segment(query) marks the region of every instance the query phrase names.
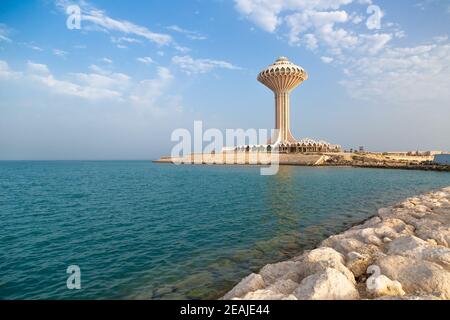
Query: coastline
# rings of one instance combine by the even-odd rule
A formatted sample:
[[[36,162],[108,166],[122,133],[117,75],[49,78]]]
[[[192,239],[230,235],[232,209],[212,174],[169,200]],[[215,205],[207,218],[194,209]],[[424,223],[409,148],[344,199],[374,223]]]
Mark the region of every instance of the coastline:
[[[393,206],[379,209],[377,214],[344,232],[327,238],[315,250],[307,251],[289,260],[264,266],[258,273],[253,273],[243,279],[221,298],[225,300],[353,300],[365,299],[426,300],[450,299],[450,186],[437,191],[427,193],[407,199]]]
[[[405,156],[401,157],[385,156],[381,154],[369,153],[360,154],[338,153],[317,153],[295,154],[279,154],[275,157],[269,153],[248,152],[246,153],[228,153],[206,154],[193,154],[182,157],[174,158],[168,156],[152,161],[154,163],[160,163],[192,165],[210,165],[233,166],[237,165],[244,166],[265,166],[275,162],[281,166],[331,167],[350,168],[360,168],[410,170],[450,172],[450,165],[442,165],[433,163],[432,157],[418,156]]]

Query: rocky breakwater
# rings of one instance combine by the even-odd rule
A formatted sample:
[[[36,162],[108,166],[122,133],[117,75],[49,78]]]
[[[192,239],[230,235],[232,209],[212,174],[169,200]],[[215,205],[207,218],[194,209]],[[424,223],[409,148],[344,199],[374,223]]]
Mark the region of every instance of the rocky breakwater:
[[[408,199],[396,206],[380,209],[377,215],[363,223],[348,230],[341,234],[332,236],[322,242],[319,248],[306,252],[288,261],[267,265],[256,274],[249,274],[221,299],[266,300],[347,300],[370,299],[400,299],[407,300],[450,299],[450,186],[438,192],[429,193]]]

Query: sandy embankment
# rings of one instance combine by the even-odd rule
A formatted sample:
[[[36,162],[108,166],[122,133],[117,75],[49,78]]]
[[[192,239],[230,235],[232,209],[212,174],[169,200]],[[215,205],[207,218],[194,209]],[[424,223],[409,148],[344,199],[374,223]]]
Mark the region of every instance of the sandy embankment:
[[[322,242],[319,248],[305,252],[301,255],[290,260],[265,266],[256,274],[251,274],[245,278],[223,297],[223,299],[268,300],[346,300],[369,299],[450,299],[450,186],[439,191],[407,199],[396,206],[380,209],[375,217],[338,235],[332,236]]]

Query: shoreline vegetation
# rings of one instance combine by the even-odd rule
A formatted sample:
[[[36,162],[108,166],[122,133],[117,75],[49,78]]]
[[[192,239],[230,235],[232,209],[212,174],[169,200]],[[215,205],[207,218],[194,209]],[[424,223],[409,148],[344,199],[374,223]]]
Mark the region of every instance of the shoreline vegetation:
[[[340,234],[334,235],[324,240],[317,249],[311,250],[289,260],[264,266],[258,273],[253,273],[242,280],[220,299],[227,300],[355,300],[366,299],[389,300],[433,300],[450,299],[450,186],[441,190],[427,193],[407,199],[402,202],[390,207],[379,209],[376,215]]]
[[[442,165],[433,163],[433,156],[400,156],[386,155],[378,153],[327,153],[293,154],[279,154],[274,158],[272,154],[252,152],[244,153],[229,153],[205,154],[193,154],[181,157],[174,158],[170,157],[163,157],[152,162],[157,163],[175,163],[205,165],[267,165],[276,160],[280,165],[299,166],[330,167],[376,168],[377,169],[393,169],[414,170],[450,172],[450,165]]]

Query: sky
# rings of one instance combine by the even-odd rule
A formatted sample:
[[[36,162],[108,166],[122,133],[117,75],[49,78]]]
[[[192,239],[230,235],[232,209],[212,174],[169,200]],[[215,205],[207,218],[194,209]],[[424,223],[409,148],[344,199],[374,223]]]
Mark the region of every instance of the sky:
[[[120,0],[40,0],[30,1],[2,0],[0,4],[0,160],[154,159],[168,154],[176,143],[171,141],[171,134],[177,127],[192,130],[194,121],[201,120],[205,129],[272,128],[274,124],[274,101],[272,92],[256,81],[257,74],[281,56],[285,56],[308,71],[309,79],[291,93],[291,128],[295,137],[330,141],[347,149],[361,146],[374,151],[450,150],[450,0],[170,0],[166,1]],[[79,17],[73,9],[80,8]]]

